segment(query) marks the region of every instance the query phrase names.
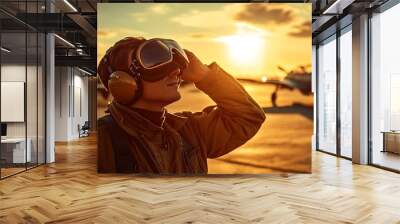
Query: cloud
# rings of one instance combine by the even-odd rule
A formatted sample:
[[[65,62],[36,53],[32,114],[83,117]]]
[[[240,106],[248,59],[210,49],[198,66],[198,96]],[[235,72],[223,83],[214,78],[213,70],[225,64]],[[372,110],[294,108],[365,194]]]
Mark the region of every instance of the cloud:
[[[135,20],[135,22],[144,22],[148,19],[146,19],[148,15],[148,13],[146,12],[139,12],[137,13],[131,13],[130,16],[133,17],[131,18]]]
[[[239,35],[243,36],[247,35],[256,36],[260,38],[266,38],[271,34],[265,30],[249,24],[245,23],[237,23],[236,25],[235,23],[236,31],[235,36]],[[224,36],[219,36],[221,37],[216,38],[217,40],[225,38]]]
[[[218,37],[219,36],[215,34],[199,33],[194,33],[180,34],[171,33],[167,34],[161,34],[156,37],[160,37],[159,38],[173,39],[177,41],[179,42],[177,43],[196,43],[194,44],[203,43],[214,42],[216,37]]]
[[[106,44],[100,41],[98,41],[97,44],[97,65],[101,59],[104,55],[106,51],[110,46],[111,48],[111,45]]]
[[[103,55],[108,48],[114,45],[114,43],[126,37],[142,37],[146,35],[146,32],[140,30],[130,29],[126,28],[116,27],[112,29],[105,27],[106,28],[102,28],[97,31],[98,36],[97,41],[97,57],[99,61]]]
[[[199,33],[193,33],[195,34],[191,34],[190,37],[198,39],[206,38],[207,36],[207,35]]]
[[[121,39],[125,37],[132,36],[130,37],[135,37],[142,36],[146,35],[146,32],[140,30],[124,28],[120,28],[116,30],[118,37]]]
[[[150,8],[150,11],[157,14],[165,14],[169,12],[170,10],[170,9],[167,5],[163,4],[154,4],[154,6]]]
[[[105,29],[100,29],[97,31],[97,35],[98,37],[106,39],[115,37],[117,34],[116,32]]]
[[[156,14],[161,15],[167,14],[170,10],[170,9],[171,8],[164,4],[152,4],[152,6],[147,8],[146,10],[139,12],[135,12],[130,14],[131,17],[137,22],[145,22],[149,16],[150,15]],[[149,4],[150,6],[150,3]]]
[[[188,11],[186,13],[180,14],[170,19],[171,21],[183,26],[195,28],[203,28],[226,29],[228,27],[232,28],[238,23],[245,23],[265,29],[270,30],[277,28],[288,28],[295,21],[296,21],[301,14],[301,10],[293,6],[285,4],[250,3],[246,4],[228,4],[217,10],[207,10],[200,8]],[[282,32],[286,34],[286,31]]]
[[[221,10],[214,10],[204,11],[196,10],[192,10],[186,13],[175,16],[170,19],[171,21],[180,25],[188,27],[201,28],[209,28],[224,27],[233,24],[233,22],[229,15],[230,13],[225,7]]]
[[[106,28],[102,28],[97,31],[98,38],[101,39],[108,39],[106,40],[113,39],[122,39],[125,37],[130,36],[134,37],[141,36],[147,35],[146,34],[144,31],[132,29],[125,28],[121,28],[115,27],[117,28],[110,29]]]
[[[295,17],[294,9],[285,5],[281,5],[277,7],[276,5],[258,4],[246,4],[241,11],[236,14],[234,18],[235,20],[254,24],[259,25],[276,25],[285,24],[289,23],[293,21]],[[287,7],[281,7],[283,6]]]
[[[290,36],[302,38],[303,37],[310,37],[311,35],[311,21],[304,21],[303,23],[299,24],[294,27],[295,31],[289,32],[288,35]]]

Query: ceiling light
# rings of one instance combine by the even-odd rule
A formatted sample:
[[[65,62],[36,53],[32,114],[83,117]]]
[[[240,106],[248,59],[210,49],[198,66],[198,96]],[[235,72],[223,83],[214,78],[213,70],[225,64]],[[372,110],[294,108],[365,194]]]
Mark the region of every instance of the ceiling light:
[[[67,4],[73,11],[78,12],[78,10],[69,2],[67,1],[69,0],[64,0],[65,4]]]
[[[337,0],[326,9],[324,11],[322,14],[326,15],[331,14],[342,14],[344,9],[346,8],[354,2],[356,0]]]
[[[12,51],[6,48],[2,47],[0,48],[2,52],[3,51],[7,53],[10,53]]]
[[[74,45],[65,39],[60,36],[56,34],[54,34],[56,37],[68,45],[74,48],[75,48],[75,45]]]
[[[78,67],[78,71],[79,70],[84,73],[90,76],[93,75],[91,73],[85,70]]]

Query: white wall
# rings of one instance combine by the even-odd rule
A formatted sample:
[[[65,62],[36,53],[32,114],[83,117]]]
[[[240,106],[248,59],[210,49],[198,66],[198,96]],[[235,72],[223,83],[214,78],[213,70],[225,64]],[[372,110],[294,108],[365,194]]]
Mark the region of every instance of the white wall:
[[[68,97],[70,79],[67,67],[56,67],[55,70],[55,114],[54,112],[55,120],[55,141],[68,141],[68,120],[69,114],[68,110],[69,106],[69,95]]]
[[[78,127],[78,123],[81,127],[88,118],[88,78],[81,72],[75,68],[69,67],[56,67],[56,80],[55,103],[55,122],[56,124],[55,141],[67,141],[79,138]],[[82,111],[80,112],[80,105]]]
[[[76,71],[75,69],[74,82],[73,84],[74,86],[74,106],[75,113],[73,113],[72,126],[72,135],[76,137],[79,135],[78,130],[77,128],[78,124],[83,125],[85,121],[88,121],[88,78],[86,77],[81,76],[82,73],[77,73],[80,75],[76,75]]]

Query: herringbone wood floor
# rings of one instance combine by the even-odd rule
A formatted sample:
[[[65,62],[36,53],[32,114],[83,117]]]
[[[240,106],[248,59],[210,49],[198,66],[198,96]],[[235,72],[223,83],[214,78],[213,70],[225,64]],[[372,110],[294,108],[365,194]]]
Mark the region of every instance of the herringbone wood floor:
[[[313,152],[313,174],[235,175],[218,175],[203,177],[149,177],[126,175],[100,175],[96,173],[96,153],[95,138],[91,137],[80,141],[57,145],[56,163],[40,167],[4,180],[0,181],[0,223],[173,223],[383,223],[400,223],[400,175],[368,166],[352,165],[350,161],[339,159],[329,155]]]

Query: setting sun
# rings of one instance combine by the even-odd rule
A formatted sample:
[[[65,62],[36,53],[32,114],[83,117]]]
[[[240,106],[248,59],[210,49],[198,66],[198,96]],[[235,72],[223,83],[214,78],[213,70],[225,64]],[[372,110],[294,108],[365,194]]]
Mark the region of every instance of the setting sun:
[[[262,76],[261,79],[262,82],[267,82],[268,81],[268,77],[266,76]]]
[[[249,65],[253,65],[257,64],[262,55],[262,50],[265,43],[265,32],[250,26],[242,24],[237,24],[237,33],[233,35],[217,38],[217,42],[218,41],[222,42],[227,45],[229,51],[229,55],[235,63],[237,63]]]

